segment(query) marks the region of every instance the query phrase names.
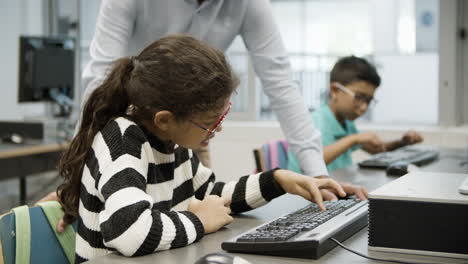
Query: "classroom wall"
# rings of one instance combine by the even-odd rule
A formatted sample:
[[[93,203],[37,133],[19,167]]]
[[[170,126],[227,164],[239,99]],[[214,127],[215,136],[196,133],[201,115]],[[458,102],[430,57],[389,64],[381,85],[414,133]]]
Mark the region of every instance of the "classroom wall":
[[[43,0],[16,0],[14,1],[0,1],[0,31],[2,35],[2,42],[0,50],[0,57],[2,61],[0,64],[0,80],[1,86],[0,107],[0,120],[21,120],[27,117],[36,117],[44,115],[45,111],[45,105],[39,103],[17,104],[17,98],[18,76],[18,58],[19,54],[18,49],[19,35],[40,35],[44,33],[44,24],[42,18],[43,4]]]
[[[433,125],[438,123],[438,119],[439,67],[439,57],[437,53],[433,52],[428,52],[409,55],[376,55],[375,62],[382,80],[381,86],[376,91],[375,97],[379,100],[372,111],[372,121],[379,124],[404,124]]]

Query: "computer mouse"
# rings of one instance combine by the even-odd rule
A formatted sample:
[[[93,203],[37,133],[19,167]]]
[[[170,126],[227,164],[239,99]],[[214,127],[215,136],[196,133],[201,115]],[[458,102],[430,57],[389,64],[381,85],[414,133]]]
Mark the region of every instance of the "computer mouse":
[[[2,138],[2,142],[8,143],[21,144],[24,142],[24,137],[22,135],[15,133],[9,133],[11,134],[4,135]]]
[[[409,163],[403,161],[399,161],[391,164],[386,168],[386,174],[392,176],[402,176],[408,173],[408,167]]]
[[[194,263],[196,264],[251,264],[251,263],[244,259],[230,254],[224,253],[218,252],[220,253],[211,253],[204,256],[199,259]]]

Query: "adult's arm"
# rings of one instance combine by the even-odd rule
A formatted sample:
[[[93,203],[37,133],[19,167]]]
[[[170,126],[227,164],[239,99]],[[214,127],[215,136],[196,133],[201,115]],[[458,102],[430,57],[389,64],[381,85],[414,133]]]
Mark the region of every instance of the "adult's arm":
[[[288,56],[285,49],[277,26],[274,20],[270,4],[268,0],[256,0],[254,1],[248,1],[247,8],[241,30],[241,35],[252,59],[254,68],[256,73],[261,80],[265,92],[269,98],[271,106],[279,120],[282,129],[293,151],[298,158],[301,168],[306,175],[312,176],[327,175],[328,173],[323,159],[322,148],[320,133],[313,125],[312,119],[307,109],[298,89],[298,85],[293,81],[291,68]]]
[[[83,105],[93,90],[99,86],[105,78],[111,64],[115,60],[125,55],[128,47],[128,43],[134,27],[136,16],[136,1],[132,0],[103,0],[101,4],[94,35],[90,47],[90,61],[85,68],[82,77],[82,87],[85,89],[82,104]]]

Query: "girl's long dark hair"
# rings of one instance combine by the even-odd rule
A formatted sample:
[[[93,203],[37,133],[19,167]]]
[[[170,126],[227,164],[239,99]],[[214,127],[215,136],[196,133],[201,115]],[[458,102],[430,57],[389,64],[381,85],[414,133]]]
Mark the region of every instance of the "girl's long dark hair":
[[[195,114],[218,109],[223,106],[225,99],[230,96],[238,84],[238,80],[233,73],[222,52],[192,37],[184,35],[172,35],[154,42],[146,48],[136,57],[125,57],[115,61],[112,68],[104,82],[92,92],[83,108],[79,130],[71,142],[68,149],[64,152],[59,163],[59,172],[65,181],[56,189],[65,212],[65,222],[71,222],[77,218],[80,193],[81,179],[88,152],[90,151],[95,135],[110,121],[131,111],[137,121],[152,120],[156,111],[167,110],[173,113],[176,118],[185,119]]]

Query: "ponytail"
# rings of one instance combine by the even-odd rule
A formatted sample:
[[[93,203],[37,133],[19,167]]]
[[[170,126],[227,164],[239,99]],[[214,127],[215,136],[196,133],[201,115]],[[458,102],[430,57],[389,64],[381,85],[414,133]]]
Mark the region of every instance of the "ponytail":
[[[106,79],[89,97],[82,111],[81,123],[77,134],[71,142],[69,147],[64,153],[59,163],[59,172],[64,179],[63,184],[58,187],[57,191],[65,213],[65,221],[70,222],[77,218],[82,172],[95,135],[111,121],[120,116],[126,115],[128,110],[137,122],[151,121],[157,111],[164,110],[170,111],[179,120],[187,119],[195,114],[218,110],[224,107],[225,101],[237,87],[238,81],[222,52],[190,36],[182,35],[172,35],[160,39],[147,46],[136,58],[130,57],[120,59],[115,62],[111,71]]]
[[[59,162],[59,173],[64,179],[63,183],[58,187],[57,192],[65,214],[64,220],[69,223],[77,218],[80,192],[81,178],[88,151],[91,147],[95,135],[108,123],[117,117],[125,114],[129,105],[128,88],[134,66],[134,58],[124,57],[114,62],[112,70],[104,82],[92,92],[84,106],[80,124],[78,132],[71,142],[67,150],[65,150]]]

